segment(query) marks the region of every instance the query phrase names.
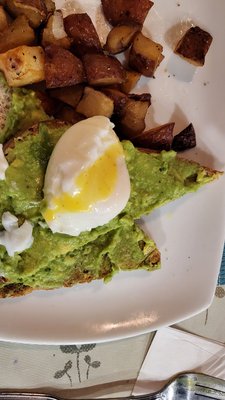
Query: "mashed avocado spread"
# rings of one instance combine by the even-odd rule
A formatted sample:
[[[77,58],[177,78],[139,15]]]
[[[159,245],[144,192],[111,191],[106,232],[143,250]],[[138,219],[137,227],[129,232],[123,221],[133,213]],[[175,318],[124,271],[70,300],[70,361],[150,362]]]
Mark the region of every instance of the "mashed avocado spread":
[[[22,223],[26,218],[33,223],[33,245],[28,249],[12,257],[8,256],[5,247],[0,245],[0,269],[2,277],[0,281],[0,291],[2,296],[13,295],[14,285],[21,285],[25,287],[48,289],[63,286],[70,286],[79,282],[86,282],[100,278],[109,279],[116,271],[142,268],[151,271],[160,267],[160,258],[159,253],[153,240],[145,235],[134,221],[141,216],[164,204],[198,188],[216,177],[213,173],[198,164],[179,159],[174,151],[148,154],[139,151],[128,141],[122,142],[131,182],[131,196],[124,210],[109,223],[74,237],[61,234],[53,234],[47,226],[41,215],[41,211],[44,206],[42,191],[47,164],[53,149],[58,140],[68,127],[66,123],[54,120],[50,120],[32,126],[16,137],[12,139],[9,146],[5,146],[5,154],[10,166],[6,171],[6,179],[0,182],[0,218],[4,211],[11,211]]]
[[[22,130],[28,128],[33,122],[49,119],[49,118],[44,111],[41,106],[41,102],[37,97],[34,91],[21,88],[9,88],[7,84],[3,74],[0,72],[0,143],[2,143],[8,138],[17,132],[18,130]]]

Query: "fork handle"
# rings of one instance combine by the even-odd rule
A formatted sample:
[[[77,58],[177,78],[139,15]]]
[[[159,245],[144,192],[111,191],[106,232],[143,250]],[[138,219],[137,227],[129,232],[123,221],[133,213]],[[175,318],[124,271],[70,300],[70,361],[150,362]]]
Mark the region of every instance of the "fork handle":
[[[63,400],[62,398],[55,396],[45,394],[37,393],[30,393],[26,392],[22,393],[16,392],[0,392],[0,400]],[[111,398],[105,398],[105,400],[158,400],[162,399],[162,397],[160,393],[152,393],[152,394],[133,396],[125,397]],[[79,400],[78,398],[75,400]],[[93,399],[88,399],[91,400]]]
[[[58,398],[50,395],[34,393],[26,393],[8,392],[4,392],[6,393],[0,392],[0,400],[59,400]]]

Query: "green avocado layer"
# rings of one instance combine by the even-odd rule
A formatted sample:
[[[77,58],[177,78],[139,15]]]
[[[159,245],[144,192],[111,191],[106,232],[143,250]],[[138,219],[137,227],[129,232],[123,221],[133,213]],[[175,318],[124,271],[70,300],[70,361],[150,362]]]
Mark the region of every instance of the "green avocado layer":
[[[7,257],[0,248],[0,258],[4,267],[4,272],[11,283],[20,283],[38,289],[49,289],[64,286],[71,286],[75,284],[101,278],[108,280],[119,270],[130,270],[140,268],[151,271],[160,267],[159,254],[152,239],[148,238],[137,226],[130,221],[106,233],[99,236],[94,235],[91,241],[78,247],[77,246],[76,238],[58,234],[53,234],[48,230],[44,230],[37,226],[34,230],[34,243],[32,247],[24,252],[13,257]]]
[[[49,118],[42,108],[41,103],[34,91],[22,88],[9,88],[7,84],[3,74],[0,73],[0,137],[0,143],[4,143],[6,139],[7,139],[20,130],[23,130],[27,128],[35,122],[49,119]]]
[[[123,212],[133,219],[136,219],[143,215],[147,214],[155,208],[175,199],[180,197],[189,192],[195,191],[205,184],[216,178],[215,174],[209,173],[208,169],[205,168],[196,163],[179,158],[174,151],[164,151],[160,153],[153,153],[147,154],[139,151],[128,141],[123,141],[122,143],[131,182],[131,195],[126,207]],[[32,129],[32,134],[28,131],[24,133],[22,137],[15,138],[13,147],[8,150],[7,155],[7,159],[10,165],[6,172],[6,179],[5,184],[7,189],[8,200],[16,214],[31,219],[42,219],[40,210],[44,205],[42,200],[43,196],[42,190],[46,168],[52,151],[57,141],[67,128],[64,124],[58,125],[56,121],[41,122],[39,125]],[[0,207],[0,216],[2,211]]]
[[[84,282],[100,278],[109,279],[116,271],[121,270],[143,268],[149,270],[153,270],[160,267],[159,253],[153,240],[147,237],[136,225],[134,221],[143,215],[147,214],[156,208],[185,194],[196,190],[203,185],[216,178],[217,174],[195,163],[179,159],[174,151],[148,154],[139,151],[128,141],[122,142],[131,182],[131,196],[124,210],[115,218],[108,223],[76,237],[52,233],[43,220],[41,211],[44,206],[42,190],[46,168],[52,151],[58,140],[68,127],[66,124],[54,120],[38,124],[14,139],[6,150],[7,158],[10,165],[6,171],[6,180],[1,182],[0,215],[7,209],[19,217],[19,220],[29,219],[34,225],[34,241],[31,247],[20,254],[9,257],[4,247],[0,245],[0,270],[8,281],[0,283],[1,287],[10,283],[22,284],[36,288],[54,288],[64,285],[69,286],[79,282]]]

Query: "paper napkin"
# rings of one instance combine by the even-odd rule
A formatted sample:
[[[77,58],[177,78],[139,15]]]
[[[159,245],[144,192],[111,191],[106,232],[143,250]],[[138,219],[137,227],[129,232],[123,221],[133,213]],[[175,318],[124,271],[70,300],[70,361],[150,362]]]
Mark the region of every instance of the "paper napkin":
[[[225,347],[222,343],[216,342],[170,327],[161,329],[157,331],[140,371],[134,388],[132,394],[134,395],[154,392],[161,389],[173,375],[181,372],[188,371],[205,373],[225,380]]]

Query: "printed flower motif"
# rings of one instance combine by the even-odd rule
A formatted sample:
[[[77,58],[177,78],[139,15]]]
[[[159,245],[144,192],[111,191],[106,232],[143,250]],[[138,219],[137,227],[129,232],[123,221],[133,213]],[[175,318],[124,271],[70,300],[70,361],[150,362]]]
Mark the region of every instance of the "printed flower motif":
[[[96,344],[85,344],[83,345],[61,345],[60,348],[61,351],[66,354],[76,354],[76,366],[78,377],[79,382],[81,382],[80,358],[80,353],[86,353],[92,350],[96,347]],[[69,378],[71,386],[72,386],[72,380],[71,375],[68,374],[68,370],[72,368],[73,364],[73,363],[70,359],[65,365],[63,369],[56,372],[54,376],[55,379],[59,379],[63,377],[65,375]],[[84,360],[88,366],[87,368],[86,375],[86,379],[89,379],[90,368],[99,368],[102,362],[98,361],[91,361],[91,357],[87,354],[84,356]]]
[[[64,370],[60,370],[55,373],[54,377],[55,379],[59,379],[63,377],[65,375],[67,375],[70,381],[71,387],[72,385],[72,379],[70,375],[68,374],[68,370],[72,368],[72,362],[70,359],[65,365],[63,369]]]
[[[93,361],[92,363],[91,358],[89,355],[87,355],[84,357],[84,361],[86,362],[88,366],[86,374],[86,378],[88,379],[89,378],[89,374],[90,368],[99,368],[101,364],[100,361]]]

